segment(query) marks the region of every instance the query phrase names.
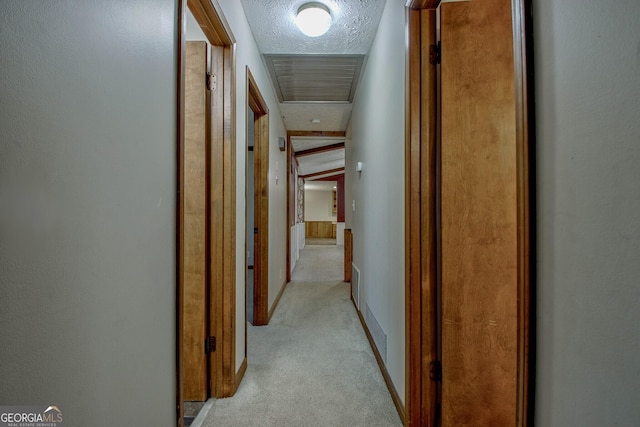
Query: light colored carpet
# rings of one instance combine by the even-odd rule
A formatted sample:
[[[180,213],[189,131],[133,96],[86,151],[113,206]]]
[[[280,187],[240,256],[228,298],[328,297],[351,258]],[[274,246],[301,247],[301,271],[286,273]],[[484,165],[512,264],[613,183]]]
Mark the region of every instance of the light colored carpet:
[[[302,252],[292,278],[269,325],[264,327],[248,327],[248,369],[236,395],[232,398],[215,400],[202,426],[262,426],[296,427],[307,426],[393,426],[398,427],[402,425],[349,296],[349,284],[342,282],[343,263],[342,252],[344,247],[318,246],[307,246]]]
[[[305,241],[306,245],[336,245],[337,243],[337,239],[333,238],[306,238]]]

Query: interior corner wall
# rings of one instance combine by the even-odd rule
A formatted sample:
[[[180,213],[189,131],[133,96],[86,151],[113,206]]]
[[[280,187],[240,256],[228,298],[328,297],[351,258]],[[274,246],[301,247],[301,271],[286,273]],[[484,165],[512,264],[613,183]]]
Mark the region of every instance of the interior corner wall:
[[[362,301],[367,304],[387,337],[386,368],[400,397],[404,402],[405,384],[405,319],[404,214],[404,175],[406,35],[405,8],[403,2],[387,0],[378,31],[360,83],[352,114],[350,140],[347,144],[346,155],[347,161],[346,168],[347,195],[356,201],[356,210],[346,215],[353,232],[353,262],[361,270]],[[355,172],[355,162],[363,162],[364,166],[362,173]],[[347,200],[347,210],[351,210],[351,200]]]
[[[277,138],[286,136],[286,132],[274,90],[246,18],[241,2],[237,0],[217,0],[236,40],[235,59],[235,115],[236,125],[234,130],[236,142],[236,320],[236,369],[239,369],[246,353],[245,342],[246,319],[245,314],[245,280],[246,258],[245,246],[246,230],[245,217],[246,195],[245,191],[246,163],[246,115],[247,95],[246,90],[247,68],[248,66],[269,109],[270,151],[268,179],[269,183],[269,283],[268,296],[270,309],[284,282],[286,266],[286,179],[286,151],[279,151]]]
[[[0,18],[0,164],[0,394],[1,405],[56,405],[62,410],[65,425],[112,426],[115,416],[133,425],[170,425],[176,423],[176,224],[177,21],[175,1],[79,1],[59,0],[51,2],[3,1]]]
[[[533,1],[537,151],[537,332],[536,425],[544,427],[637,425],[640,415],[638,400],[640,393],[640,264],[640,166],[640,37],[638,30],[640,3],[635,0],[621,0],[613,5],[594,0]]]

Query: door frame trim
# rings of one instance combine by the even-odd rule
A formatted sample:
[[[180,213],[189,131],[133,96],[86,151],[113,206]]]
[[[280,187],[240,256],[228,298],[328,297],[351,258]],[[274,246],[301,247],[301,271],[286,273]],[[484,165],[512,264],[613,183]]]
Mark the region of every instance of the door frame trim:
[[[212,136],[210,162],[219,161],[224,167],[217,183],[211,175],[210,189],[216,185],[222,188],[221,197],[222,213],[219,220],[213,222],[214,210],[214,199],[210,196],[210,224],[208,236],[210,240],[210,271],[221,272],[218,278],[209,277],[209,308],[211,315],[209,321],[210,333],[217,337],[217,351],[211,354],[210,363],[211,374],[210,393],[212,397],[224,397],[233,395],[237,388],[235,361],[235,349],[236,311],[235,302],[236,280],[235,274],[236,258],[235,250],[236,228],[236,196],[235,109],[236,42],[217,0],[177,0],[178,33],[177,38],[177,82],[176,86],[177,110],[177,159],[176,172],[177,190],[176,229],[176,390],[177,426],[183,426],[183,345],[182,340],[184,288],[182,274],[184,250],[182,236],[184,209],[182,197],[184,186],[183,171],[184,143],[185,81],[186,26],[187,7],[191,12],[207,37],[210,45],[223,47],[223,74],[220,85],[223,89],[222,102],[222,115],[216,119],[221,126],[217,136]],[[211,286],[215,282],[220,286]]]
[[[254,226],[259,231],[254,237],[254,273],[253,326],[259,326],[267,325],[269,321],[268,293],[269,285],[268,263],[269,259],[269,184],[268,180],[269,164],[269,111],[266,103],[248,66],[246,66],[246,89],[247,99],[246,110],[251,109],[254,113],[254,195],[255,199],[254,208]]]
[[[535,214],[536,210],[535,193],[535,115],[534,100],[532,15],[526,11],[531,11],[531,0],[512,0],[512,12],[516,117],[517,170],[518,222],[517,237],[518,265],[518,374],[517,415],[516,426],[534,426],[535,388],[535,303],[536,299],[535,288],[535,269],[530,269],[531,265],[535,265]]]
[[[407,91],[406,95],[407,105],[405,158],[405,250],[407,255],[405,267],[406,363],[406,387],[405,410],[407,426],[434,426],[436,422],[437,386],[430,378],[430,362],[437,359],[436,224],[436,119],[437,100],[436,95],[436,66],[429,64],[428,55],[422,55],[423,48],[435,42],[436,30],[435,9],[408,9]]]
[[[430,319],[435,326],[436,300],[434,258],[430,253],[437,250],[436,225],[431,217],[434,211],[425,215],[424,208],[435,205],[437,195],[431,186],[436,181],[436,167],[428,169],[428,165],[436,165],[437,155],[432,152],[438,142],[430,126],[437,124],[430,116],[424,121],[423,110],[437,108],[437,99],[423,93],[423,80],[433,85],[429,71],[425,75],[421,62],[422,46],[430,41],[423,37],[421,12],[427,10],[435,10],[440,4],[440,0],[407,0],[408,16],[407,80],[406,93],[407,104],[405,158],[406,163],[405,184],[405,244],[407,259],[405,271],[406,325],[406,426],[433,425],[437,403],[429,377],[429,356],[437,356],[437,342],[433,341],[434,327],[424,330],[425,320]],[[535,222],[529,219],[535,217],[535,172],[533,87],[532,32],[529,0],[511,0],[512,14],[516,113],[518,242],[517,246],[518,272],[518,333],[517,388],[516,392],[517,406],[516,426],[533,425],[535,398],[535,272],[530,267],[535,264]],[[427,184],[427,191],[419,192],[420,186]],[[435,26],[435,16],[426,18]],[[417,237],[410,233],[421,230]]]

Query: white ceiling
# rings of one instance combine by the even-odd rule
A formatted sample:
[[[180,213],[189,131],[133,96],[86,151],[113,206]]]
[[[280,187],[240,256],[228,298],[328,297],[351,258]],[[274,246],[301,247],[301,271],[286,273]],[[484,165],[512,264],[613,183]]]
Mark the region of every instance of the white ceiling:
[[[302,153],[297,158],[298,164],[298,175],[303,176],[313,174],[326,170],[331,170],[339,168],[344,168],[344,148],[321,152],[311,155],[301,155],[304,151],[344,143],[345,137],[319,137],[295,136],[291,138],[291,144],[293,149],[296,153]],[[323,176],[316,176],[306,179],[316,179]],[[333,171],[331,175],[340,174]]]
[[[321,147],[329,145],[337,144],[345,141],[345,137],[318,137],[296,136],[291,137],[291,142],[293,149],[297,152]]]
[[[338,104],[323,104],[313,103],[309,104],[301,103],[287,103],[285,104],[280,104],[280,110],[283,116],[285,127],[289,130],[316,131],[326,130],[329,131],[345,131],[348,125],[350,119],[352,107],[352,103]],[[321,120],[319,124],[312,123],[313,119]]]
[[[377,30],[386,0],[240,0],[260,52],[263,56],[268,55],[368,55]],[[280,109],[286,129],[290,131],[346,131],[350,119],[352,107],[352,102],[280,102]],[[306,36],[300,32],[295,23],[295,15],[300,6],[311,1],[323,3],[330,9],[333,20],[332,25],[325,35],[313,38]],[[344,149],[298,158],[299,174],[306,175],[328,170],[344,167]],[[345,139],[308,138],[291,140],[294,152],[337,143]],[[265,66],[270,63],[265,57]],[[321,123],[311,123],[315,119]],[[274,83],[274,89],[279,86]]]
[[[333,20],[332,26],[325,35],[313,38],[305,36],[300,32],[295,23],[295,18],[298,8],[311,0],[240,0],[261,53],[268,54],[368,54],[371,45],[376,33],[384,6],[386,0],[313,0],[326,5],[330,9]]]

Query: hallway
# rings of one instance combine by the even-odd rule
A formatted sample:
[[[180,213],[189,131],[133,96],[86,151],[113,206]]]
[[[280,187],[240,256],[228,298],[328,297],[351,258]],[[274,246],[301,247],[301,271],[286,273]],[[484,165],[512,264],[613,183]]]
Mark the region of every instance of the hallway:
[[[309,245],[303,249],[290,282],[269,325],[262,327],[248,327],[248,369],[236,395],[231,398],[211,401],[211,408],[201,426],[398,426],[402,425],[349,296],[349,284],[342,282],[343,246]]]
[[[359,302],[387,336],[384,372],[410,427],[421,424],[421,415],[442,417],[442,427],[473,425],[544,427],[638,425],[640,384],[640,226],[640,58],[640,1],[605,2],[592,0],[487,1],[470,17],[478,2],[442,2],[450,20],[455,33],[408,53],[408,39],[426,41],[415,25],[432,12],[409,12],[407,4],[436,7],[439,1],[320,1],[344,6],[380,4],[371,40],[354,54],[367,56],[363,67],[349,67],[361,76],[352,100],[341,105],[345,120],[315,111],[325,104],[284,103],[276,92],[266,58],[298,54],[300,45],[323,48],[331,43],[289,43],[291,52],[254,35],[246,11],[263,25],[268,15],[278,16],[282,24],[259,26],[275,38],[283,39],[274,29],[291,28],[300,1],[233,0],[3,1],[0,22],[0,316],[0,416],[56,407],[64,414],[64,426],[110,427],[116,419],[139,426],[180,426],[184,388],[182,316],[184,247],[181,243],[186,75],[186,16],[190,6],[202,17],[229,69],[198,81],[208,88],[201,98],[218,102],[217,151],[208,151],[217,180],[205,181],[214,202],[205,205],[219,233],[208,233],[215,244],[208,253],[222,268],[209,268],[219,317],[193,340],[200,356],[216,337],[219,350],[209,355],[219,395],[238,393],[229,400],[211,401],[209,425],[400,425],[348,296],[348,287],[336,273],[314,281],[306,258],[316,248],[306,247],[293,283],[284,292],[270,326],[246,329],[248,123],[249,80],[254,80],[268,107],[268,184],[263,193],[268,212],[269,257],[266,296],[271,309],[287,280],[289,243],[302,241],[305,218],[286,210],[295,184],[321,175],[303,170],[290,179],[294,141],[328,130],[325,153],[299,146],[300,159],[343,152],[344,170],[345,228],[352,231],[353,271],[362,278]],[[421,128],[425,114],[411,114],[414,108],[474,87],[477,96],[465,102],[439,102],[442,110],[430,132],[448,129],[456,148],[442,142],[435,169],[406,159],[410,148],[428,148],[408,132]],[[524,289],[508,303],[486,297],[505,282],[487,274],[480,283],[478,269],[502,270],[531,283],[530,314],[528,322],[497,322],[495,314],[516,311]],[[497,363],[496,353],[504,349],[530,352],[518,367],[520,388],[499,399],[488,395],[500,386],[491,373],[513,369],[514,363]],[[411,77],[427,59],[456,70],[440,88],[426,93]],[[326,37],[351,46],[368,39],[352,30],[365,20],[340,13]],[[439,348],[432,326],[451,329],[460,348],[475,342],[477,351],[443,351],[441,360],[410,355]],[[422,404],[425,389],[438,387],[418,365],[432,362],[436,381],[442,368],[442,392],[429,395],[461,405],[438,410]],[[503,223],[494,211],[530,227],[531,235],[504,250]],[[423,252],[425,237],[414,224],[438,220],[446,226],[426,238],[457,234],[458,239]],[[516,401],[530,417],[490,423],[496,406]],[[422,197],[438,183],[444,209],[425,217]],[[514,94],[523,111],[502,110],[469,129],[470,120],[493,105],[510,106]],[[508,155],[494,152],[497,131],[519,134]],[[442,309],[424,318],[425,289],[441,292]],[[519,197],[519,207],[496,200],[528,182],[530,197]],[[496,86],[495,70],[518,65],[518,79]],[[515,169],[520,179],[506,190],[493,185]],[[502,338],[514,325],[522,338],[516,347]],[[424,170],[445,172],[440,180],[421,180]],[[508,170],[492,167],[495,160],[512,163]],[[438,279],[424,286],[423,270]],[[508,36],[502,28],[509,19],[515,25]],[[533,162],[511,162],[526,153]],[[483,60],[482,69],[462,59]],[[446,291],[460,289],[465,284],[462,298]],[[273,4],[290,8],[275,15]],[[304,54],[337,54],[318,49]],[[459,44],[465,55],[448,50]],[[474,160],[471,169],[458,159]],[[514,252],[530,254],[513,260]]]

